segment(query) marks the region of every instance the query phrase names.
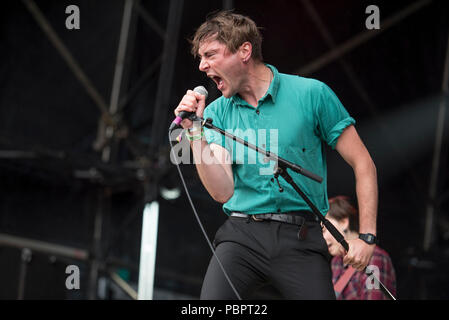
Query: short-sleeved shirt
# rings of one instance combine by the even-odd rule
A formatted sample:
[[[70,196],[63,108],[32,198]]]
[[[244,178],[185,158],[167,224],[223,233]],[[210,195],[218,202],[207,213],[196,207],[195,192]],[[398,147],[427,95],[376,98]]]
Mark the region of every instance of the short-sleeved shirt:
[[[211,118],[214,125],[235,135],[259,147],[274,153],[287,160],[323,178],[321,183],[315,181],[298,173],[288,170],[295,182],[324,216],[328,212],[326,158],[324,142],[334,149],[340,135],[346,127],[355,123],[335,94],[328,86],[318,80],[280,73],[275,67],[267,64],[273,74],[273,79],[266,93],[258,102],[257,107],[251,106],[237,94],[229,98],[222,96],[207,106],[204,113],[204,119]],[[211,129],[205,129],[205,135],[208,143],[215,143],[227,149],[231,153],[234,182],[234,194],[223,206],[223,210],[228,214],[235,211],[250,214],[291,212],[311,209],[294,189],[280,176],[278,180],[284,191],[280,193],[278,183],[273,177],[275,162],[269,161],[262,155],[230,139]]]

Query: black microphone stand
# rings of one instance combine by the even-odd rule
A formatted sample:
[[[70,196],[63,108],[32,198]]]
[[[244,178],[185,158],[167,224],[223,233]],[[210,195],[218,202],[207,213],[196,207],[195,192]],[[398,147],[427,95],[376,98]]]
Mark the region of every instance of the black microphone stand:
[[[268,159],[277,162],[274,173],[274,176],[278,183],[280,192],[284,191],[283,190],[279,183],[278,179],[279,175],[283,177],[286,182],[290,184],[303,199],[311,209],[313,213],[317,216],[334,238],[344,247],[346,251],[349,251],[349,246],[344,237],[335,227],[330,221],[326,219],[316,207],[298,186],[294,181],[287,171],[287,168],[292,170],[309,178],[320,183],[322,182],[322,178],[315,174],[301,167],[282,158],[275,154],[254,145],[236,136],[217,127],[212,124],[213,120],[210,117],[202,122],[203,126],[218,132],[223,135],[239,143],[264,155]],[[397,300],[384,285],[374,274],[373,271],[369,272],[368,273],[365,267],[365,273],[372,277],[379,283],[381,291],[389,298],[393,300]],[[193,120],[200,120],[198,117]]]

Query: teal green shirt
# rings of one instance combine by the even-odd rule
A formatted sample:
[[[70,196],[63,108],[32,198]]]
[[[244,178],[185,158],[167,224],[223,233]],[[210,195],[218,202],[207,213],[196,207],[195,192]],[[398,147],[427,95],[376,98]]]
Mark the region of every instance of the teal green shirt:
[[[356,121],[350,116],[333,91],[325,84],[317,80],[280,73],[272,65],[267,65],[272,71],[274,76],[267,92],[258,102],[257,108],[250,105],[237,94],[230,98],[220,97],[206,107],[203,118],[213,118],[213,124],[253,144],[270,151],[322,177],[324,182],[319,183],[295,172],[288,170],[295,182],[320,211],[324,216],[328,210],[327,187],[327,172],[324,142],[334,149],[340,135],[344,129]],[[310,209],[306,203],[286,181],[279,177],[279,181],[285,192],[280,192],[276,180],[272,180],[273,176],[274,161],[266,161],[262,155],[210,129],[205,129],[205,135],[208,143],[216,143],[227,149],[231,153],[234,182],[234,194],[222,207],[227,214],[233,211],[244,212],[250,214],[284,212]]]

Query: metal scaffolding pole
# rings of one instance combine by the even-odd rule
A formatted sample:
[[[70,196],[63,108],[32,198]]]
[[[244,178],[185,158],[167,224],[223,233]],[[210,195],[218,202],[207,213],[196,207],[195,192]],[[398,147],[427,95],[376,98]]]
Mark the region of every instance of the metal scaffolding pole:
[[[123,95],[118,106],[118,109],[116,113],[123,112],[128,105],[129,107],[129,103],[137,94],[144,86],[146,81],[154,75],[162,60],[162,56],[157,57],[151,65],[146,69],[142,75],[133,86],[127,93]]]
[[[78,63],[64,44],[48,21],[33,0],[22,0],[25,5],[50,41],[61,55],[75,76],[83,86],[88,94],[93,100],[102,113],[103,120],[111,125],[114,124],[113,118],[109,114],[107,105],[104,99],[95,87],[92,82],[82,69]]]
[[[151,132],[151,147],[155,151],[165,138],[167,129],[167,118],[173,79],[176,57],[179,31],[182,17],[183,5],[184,0],[171,0],[169,10],[166,32],[166,36],[164,44],[161,69],[159,75],[158,86],[154,108]]]
[[[126,68],[129,64],[131,58],[131,54],[135,32],[136,19],[134,13],[135,0],[126,0],[124,6],[119,42],[111,93],[109,109],[109,114],[114,115],[116,122],[121,122],[117,114],[119,107],[120,98],[126,90],[127,83],[129,72],[129,68]],[[99,134],[97,141],[103,146],[102,155],[102,162],[109,162],[111,159],[111,154],[116,148],[116,144],[113,140],[117,128],[113,125],[108,125],[100,120],[99,127]]]
[[[338,61],[352,84],[359,94],[359,95],[365,103],[370,109],[372,113],[378,115],[378,111],[375,105],[362,84],[358,76],[354,71],[351,65],[341,56]],[[327,28],[313,5],[310,0],[301,0],[306,9],[322,36],[329,48],[333,51],[336,47],[336,44],[332,36]]]
[[[122,123],[117,115],[119,111],[121,98],[123,91],[127,84],[127,72],[130,72],[126,68],[130,58],[130,43],[132,43],[135,29],[135,23],[133,7],[137,0],[126,0],[124,4],[124,10],[114,76],[110,101],[109,106],[82,69],[33,0],[22,0],[26,7],[30,12],[38,24],[65,61],[70,69],[83,86],[88,94],[93,100],[102,113],[99,126],[99,139],[97,139],[97,149],[103,149],[102,156],[103,162],[109,162],[111,158],[111,146],[106,144],[102,136],[106,136],[107,139],[112,139],[120,123],[120,129],[126,130],[126,126]],[[89,255],[90,263],[88,290],[87,294],[89,299],[96,299],[97,295],[97,285],[99,272],[104,268],[104,260],[102,246],[103,220],[110,210],[110,199],[109,194],[103,189],[98,191],[97,197],[98,205],[95,213],[93,241],[91,255],[86,252],[81,253],[86,257]],[[18,245],[38,248],[44,246],[35,241],[32,243],[24,243],[22,241],[15,244]],[[69,254],[68,248],[58,249],[56,245],[52,245],[51,250],[59,250],[59,255]],[[6,240],[11,241],[10,237]]]
[[[234,7],[234,1],[232,0],[223,0],[223,2],[222,6],[224,10],[232,10]]]
[[[423,247],[425,251],[429,250],[435,237],[433,236],[435,223],[435,208],[437,204],[437,193],[438,179],[442,146],[444,129],[449,90],[449,36],[448,38],[442,84],[442,95],[437,118],[437,124],[435,136],[435,141],[432,164],[429,188],[428,193],[428,203],[426,209],[426,216],[424,238]]]
[[[340,45],[336,47],[320,57],[297,70],[296,74],[307,76],[346,54],[357,47],[380,34],[415,12],[419,10],[425,6],[430,4],[433,0],[420,0],[407,7],[391,17],[383,21],[381,29],[375,30],[369,30],[362,32]]]
[[[419,1],[402,10],[397,14],[382,22],[382,28],[378,30],[370,30],[355,37],[341,46],[337,48],[335,41],[314,7],[310,0],[302,0],[302,2],[318,29],[326,43],[332,51],[324,56],[329,58],[315,61],[321,63],[313,63],[301,69],[307,73],[317,70],[336,58],[352,84],[367,107],[376,120],[381,130],[392,153],[406,165],[406,167],[410,167],[408,158],[398,151],[392,139],[388,129],[385,125],[379,118],[378,108],[369,96],[367,91],[362,84],[358,76],[354,71],[351,65],[344,59],[343,55],[362,43],[368,40],[388,28],[401,21],[408,16],[431,2],[430,0]],[[419,179],[415,172],[411,170],[410,175],[416,187],[419,189],[420,185]]]
[[[139,4],[138,5],[137,3],[136,8],[140,16],[147,24],[149,26],[164,40],[166,39],[166,33],[164,30],[154,18]]]
[[[33,252],[41,252],[47,254],[67,257],[73,259],[82,260],[84,261],[89,259],[89,252],[86,250],[50,243],[38,240],[19,237],[12,235],[0,233],[0,246],[7,246],[21,249],[21,257],[19,271],[17,300],[21,300],[25,299],[26,285],[26,281],[28,270],[28,266],[31,261],[33,256]]]
[[[80,260],[87,260],[89,257],[89,253],[87,250],[83,249],[65,246],[56,244],[33,239],[25,238],[7,234],[0,233],[0,246],[6,246],[20,248],[27,248],[33,251],[40,252],[51,255],[66,257],[73,259]]]
[[[22,0],[25,5],[50,41],[60,54],[70,69],[100,110],[102,114],[98,128],[97,140],[94,144],[94,149],[98,151],[103,150],[102,158],[107,161],[110,157],[110,148],[106,145],[108,141],[118,129],[119,125],[121,132],[127,132],[127,126],[116,116],[120,106],[119,101],[122,92],[126,82],[124,81],[123,72],[127,71],[125,67],[126,50],[128,41],[128,35],[132,34],[129,30],[135,27],[132,22],[133,6],[134,0],[126,0],[124,8],[124,18],[122,21],[121,35],[114,78],[113,89],[111,95],[111,103],[108,105],[105,100],[95,87],[90,79],[82,69],[79,64],[67,48],[33,0]]]
[[[103,256],[102,251],[102,241],[103,223],[105,207],[110,199],[106,195],[104,190],[100,188],[97,192],[96,198],[97,204],[95,212],[94,229],[92,244],[90,264],[88,285],[87,294],[87,298],[90,300],[95,300],[97,297],[98,284],[98,280],[99,272],[103,266],[102,265]],[[108,207],[106,210],[110,208]]]
[[[125,0],[124,6],[118,47],[111,93],[109,109],[109,114],[114,115],[117,123],[122,123],[117,113],[119,110],[119,102],[125,91],[128,83],[129,70],[129,66],[136,28],[136,16],[134,9],[136,0]],[[89,279],[88,298],[92,300],[97,298],[99,271],[105,268],[105,254],[102,244],[104,240],[102,236],[104,227],[104,220],[108,218],[111,212],[110,201],[110,193],[108,188],[104,188],[98,191],[98,205],[95,216],[93,243],[93,258],[91,261]],[[117,146],[117,141],[113,138],[118,128],[107,124],[100,120],[97,140],[102,147],[102,161],[108,163],[115,157]]]

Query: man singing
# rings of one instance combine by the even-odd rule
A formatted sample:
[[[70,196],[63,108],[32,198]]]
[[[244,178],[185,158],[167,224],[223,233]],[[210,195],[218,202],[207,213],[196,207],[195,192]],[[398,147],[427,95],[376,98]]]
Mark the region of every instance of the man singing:
[[[213,118],[213,124],[223,129],[248,134],[248,141],[272,152],[324,178],[321,184],[301,175],[291,172],[293,179],[324,216],[328,209],[324,142],[335,149],[354,170],[360,214],[360,233],[376,235],[377,197],[377,181],[375,165],[354,127],[355,123],[332,90],[321,81],[280,73],[274,66],[264,63],[261,50],[262,37],[256,25],[250,18],[224,10],[210,17],[197,29],[192,41],[192,54],[200,59],[199,69],[215,82],[222,95],[205,108],[205,96],[188,90],[173,113],[177,115],[182,111],[195,112],[199,118]],[[200,179],[213,199],[223,204],[223,210],[229,217],[217,232],[214,241],[217,256],[240,297],[247,298],[258,288],[270,282],[287,299],[335,299],[330,264],[330,255],[318,220],[304,201],[283,178],[277,181],[266,174],[267,165],[273,167],[275,163],[256,159],[247,149],[240,153],[235,141],[224,138],[215,131],[203,128],[185,118],[181,123],[189,140]],[[237,299],[236,295],[215,257],[212,257],[201,289],[201,299]],[[346,263],[361,271],[368,264],[375,246],[360,239],[349,240],[349,249],[344,258]],[[261,138],[260,132],[267,134]]]

